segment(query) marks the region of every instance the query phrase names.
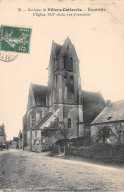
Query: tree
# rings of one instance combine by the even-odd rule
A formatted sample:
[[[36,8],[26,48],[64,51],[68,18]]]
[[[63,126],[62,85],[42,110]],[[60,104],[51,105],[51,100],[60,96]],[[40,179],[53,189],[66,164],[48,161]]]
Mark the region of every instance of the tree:
[[[97,135],[97,142],[100,142],[101,141],[105,144],[107,142],[107,138],[111,137],[110,136],[111,131],[111,127],[109,126],[107,126],[101,125],[98,130]]]
[[[124,143],[124,125],[123,127],[121,120],[120,122],[116,122],[114,123],[114,127],[111,132],[111,136],[115,137],[115,142],[113,141],[115,143],[121,144]]]

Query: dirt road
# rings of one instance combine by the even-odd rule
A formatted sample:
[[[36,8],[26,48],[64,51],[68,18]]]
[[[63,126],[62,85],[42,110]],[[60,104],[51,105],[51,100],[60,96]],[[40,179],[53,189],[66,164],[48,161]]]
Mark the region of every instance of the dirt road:
[[[117,191],[124,191],[124,169],[122,168],[114,167],[110,166],[106,166],[73,160],[62,159],[48,156],[47,153],[35,153],[18,150],[10,150],[8,151],[4,151],[0,152],[0,191]]]

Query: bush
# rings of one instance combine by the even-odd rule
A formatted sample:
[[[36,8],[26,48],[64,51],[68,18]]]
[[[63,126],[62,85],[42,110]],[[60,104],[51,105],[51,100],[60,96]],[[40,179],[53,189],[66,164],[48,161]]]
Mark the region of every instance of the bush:
[[[78,147],[80,148],[76,147],[66,147],[66,155],[72,155],[85,158],[88,159],[92,159],[97,161],[106,162],[120,163],[124,163],[124,145],[116,145],[102,144],[98,144],[96,145],[85,147]]]

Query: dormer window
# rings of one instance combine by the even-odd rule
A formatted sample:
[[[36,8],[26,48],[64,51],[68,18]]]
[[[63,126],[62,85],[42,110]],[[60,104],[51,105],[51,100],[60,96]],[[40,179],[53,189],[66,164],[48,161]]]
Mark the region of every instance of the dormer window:
[[[112,117],[111,116],[106,119],[109,120],[112,118]]]

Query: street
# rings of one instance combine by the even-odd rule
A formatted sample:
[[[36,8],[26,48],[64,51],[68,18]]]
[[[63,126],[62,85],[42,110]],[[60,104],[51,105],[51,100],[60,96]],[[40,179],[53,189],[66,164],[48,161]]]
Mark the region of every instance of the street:
[[[85,191],[83,192],[92,191],[124,191],[124,169],[122,168],[111,166],[105,166],[84,161],[85,162],[81,161],[57,158],[48,156],[48,153],[45,152],[41,153],[36,153],[19,150],[9,150],[0,152],[0,191]]]

